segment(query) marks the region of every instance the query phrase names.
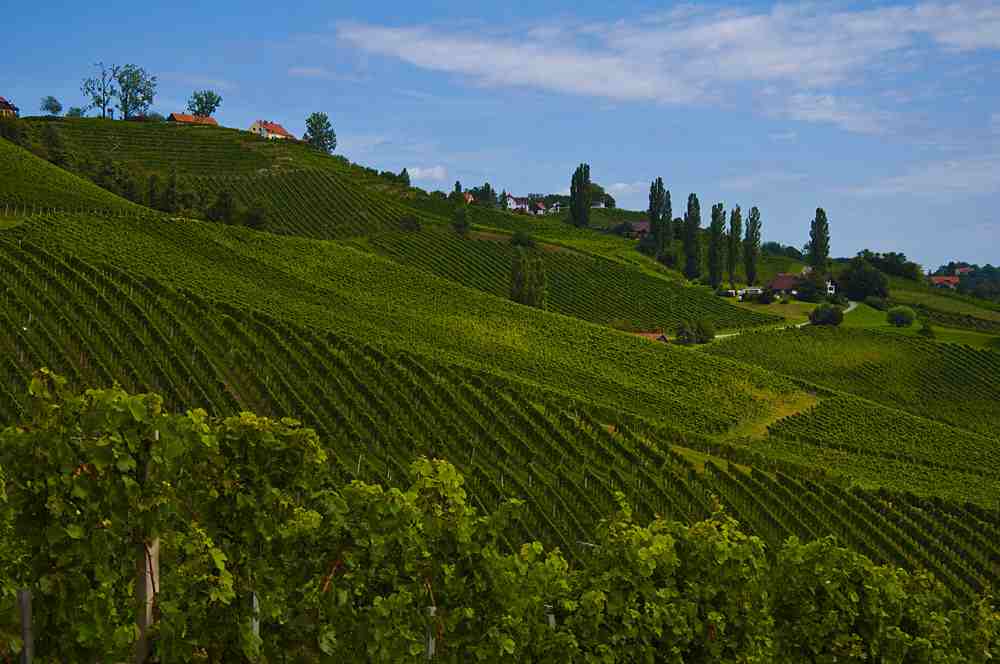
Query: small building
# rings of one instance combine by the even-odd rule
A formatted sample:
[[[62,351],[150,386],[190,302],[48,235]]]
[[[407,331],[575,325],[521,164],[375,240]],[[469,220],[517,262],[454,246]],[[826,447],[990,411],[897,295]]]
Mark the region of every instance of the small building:
[[[474,195],[469,192],[464,192],[463,195],[464,200],[467,205],[472,205],[475,201]]]
[[[219,126],[215,119],[211,117],[177,113],[172,113],[168,116],[167,120],[174,123],[195,125],[210,126]]]
[[[548,214],[556,214],[562,211],[562,204],[556,200],[548,209]]]
[[[787,295],[787,294],[796,295],[801,281],[797,275],[786,273],[779,273],[768,285],[768,289],[776,294]]]
[[[929,279],[932,286],[942,288],[956,289],[960,282],[960,278],[957,276],[931,276]]]
[[[527,213],[529,210],[530,201],[526,198],[518,198],[508,194],[507,197],[507,207],[510,211]]]
[[[836,283],[833,281],[828,279],[826,282],[826,291],[828,296],[832,296],[836,295]]]
[[[535,215],[543,215],[547,213],[547,208],[543,201],[537,201],[530,206],[530,212]]]
[[[975,268],[968,266],[963,267],[959,267],[954,269],[954,275],[959,277],[975,273]]]
[[[596,200],[598,201],[593,201],[591,205],[591,208],[599,209],[603,209],[605,206],[604,200]]]
[[[14,118],[19,117],[19,108],[14,105],[4,97],[0,97],[0,118],[10,117]]]
[[[634,239],[643,239],[651,230],[650,222],[646,219],[630,224],[631,230],[626,232],[627,237]]]
[[[282,140],[295,138],[292,134],[283,128],[280,124],[269,121],[257,120],[250,126],[249,131],[264,138]]]

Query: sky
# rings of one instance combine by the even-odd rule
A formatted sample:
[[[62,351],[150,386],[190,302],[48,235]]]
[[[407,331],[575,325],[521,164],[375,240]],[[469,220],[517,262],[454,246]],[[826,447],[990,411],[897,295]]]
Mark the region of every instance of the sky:
[[[35,114],[42,95],[55,95],[67,107],[86,103],[78,87],[97,61],[138,64],[159,78],[154,111],[182,111],[193,89],[214,88],[224,99],[216,118],[224,125],[246,129],[256,119],[274,120],[300,136],[309,112],[327,112],[338,135],[337,153],[377,169],[408,170],[415,185],[431,190],[489,183],[516,194],[566,192],[575,165],[589,162],[593,179],[615,196],[620,207],[645,210],[650,180],[662,176],[679,217],[689,193],[696,192],[706,213],[714,203],[760,207],[765,239],[802,247],[817,206],[828,212],[834,256],[850,256],[861,250],[900,251],[929,268],[956,258],[982,264],[1000,262],[1000,1],[954,0],[903,2],[686,3],[597,1],[509,3],[354,1],[257,4],[243,1],[144,3],[109,1],[101,3],[15,3],[5,11],[7,64],[0,73],[0,94]]]

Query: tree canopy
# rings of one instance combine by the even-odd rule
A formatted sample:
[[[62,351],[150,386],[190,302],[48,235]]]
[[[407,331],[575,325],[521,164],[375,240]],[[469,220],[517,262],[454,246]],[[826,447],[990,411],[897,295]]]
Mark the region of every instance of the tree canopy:
[[[157,77],[150,75],[142,68],[133,64],[127,64],[117,68],[115,76],[118,88],[118,108],[121,118],[126,120],[135,117],[145,115],[151,106],[155,95],[157,84]]]
[[[303,136],[303,140],[312,147],[317,150],[326,154],[330,154],[336,149],[337,143],[337,138],[329,119],[326,113],[320,112],[314,112],[306,119],[306,131]],[[409,185],[407,176],[407,186]]]
[[[693,280],[698,278],[701,274],[701,247],[700,243],[701,225],[700,204],[696,194],[692,193],[688,197],[687,209],[684,220],[684,250],[685,260],[684,273],[687,278]]]
[[[53,96],[49,95],[50,96],[43,97],[40,104],[40,110],[52,116],[57,116],[61,114],[63,107],[61,103]]]
[[[818,270],[826,269],[830,253],[830,236],[829,225],[824,208],[817,208],[815,216],[811,224],[808,257],[809,265]]]
[[[570,215],[573,225],[579,227],[588,227],[592,193],[591,189],[590,166],[584,163],[579,165],[572,176],[570,190]]]
[[[216,92],[207,89],[193,92],[187,103],[187,110],[195,116],[206,117],[212,116],[221,105],[222,99]]]

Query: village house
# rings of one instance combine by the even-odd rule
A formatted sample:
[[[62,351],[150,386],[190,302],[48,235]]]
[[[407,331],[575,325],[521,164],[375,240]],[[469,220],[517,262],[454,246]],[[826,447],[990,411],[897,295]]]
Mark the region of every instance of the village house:
[[[960,282],[960,278],[957,276],[931,276],[929,279],[932,286],[942,288],[956,289]]]
[[[0,97],[0,118],[9,117],[15,118],[19,116],[19,108],[14,105],[4,97]]]
[[[543,215],[547,213],[547,209],[545,204],[541,201],[538,201],[530,206],[532,214],[537,215]]]
[[[975,268],[968,266],[963,267],[959,267],[954,269],[954,275],[959,277],[969,275],[975,273]]]
[[[475,197],[469,192],[464,192],[463,195],[464,202],[468,205],[472,205],[475,201]]]
[[[249,131],[264,138],[282,140],[295,138],[292,134],[283,128],[280,124],[269,121],[261,120],[257,120],[250,126]]]
[[[518,198],[508,194],[507,197],[507,209],[514,212],[521,212],[528,213],[530,204],[529,199],[525,198]]]
[[[177,113],[172,113],[167,117],[167,121],[182,124],[186,124],[208,126],[219,126],[215,119],[211,117]]]
[[[774,293],[780,295],[797,295],[799,285],[801,280],[797,275],[786,273],[779,273],[768,285],[768,289]]]
[[[627,237],[634,239],[641,239],[647,235],[651,229],[649,220],[642,220],[630,224],[630,229],[626,233]]]
[[[548,209],[548,214],[556,214],[562,211],[562,204],[557,201],[551,205]]]

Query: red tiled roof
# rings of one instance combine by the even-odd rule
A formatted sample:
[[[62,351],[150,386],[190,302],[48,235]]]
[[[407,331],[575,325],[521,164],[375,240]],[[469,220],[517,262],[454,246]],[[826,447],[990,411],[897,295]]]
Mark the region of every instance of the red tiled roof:
[[[800,280],[798,276],[785,273],[780,273],[769,283],[769,288],[772,290],[776,290],[785,291],[794,289],[798,287]]]
[[[189,124],[196,124],[214,126],[219,126],[215,119],[211,117],[191,115],[192,114],[171,113],[168,117],[168,121]]]
[[[650,222],[647,220],[642,220],[631,224],[633,232],[646,233],[650,232]]]
[[[931,283],[935,285],[952,285],[956,286],[959,285],[960,281],[959,277],[955,276],[931,276],[930,279]]]
[[[961,275],[970,274],[974,272],[974,268],[970,267],[960,267],[955,269],[955,275]]]
[[[294,138],[294,136],[282,127],[280,124],[268,121],[258,121],[260,124],[268,133],[287,137]]]

